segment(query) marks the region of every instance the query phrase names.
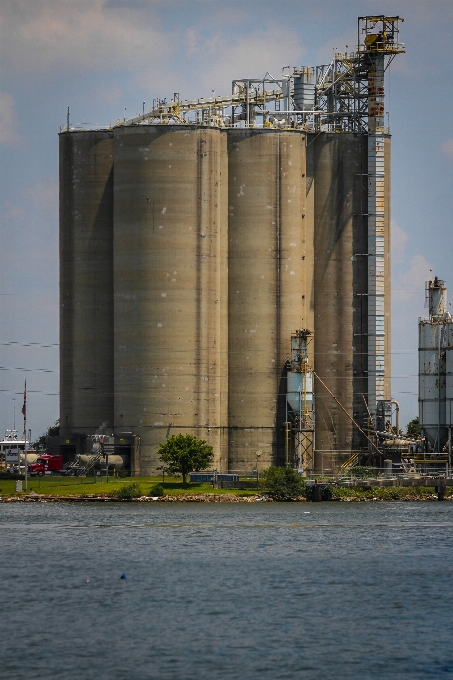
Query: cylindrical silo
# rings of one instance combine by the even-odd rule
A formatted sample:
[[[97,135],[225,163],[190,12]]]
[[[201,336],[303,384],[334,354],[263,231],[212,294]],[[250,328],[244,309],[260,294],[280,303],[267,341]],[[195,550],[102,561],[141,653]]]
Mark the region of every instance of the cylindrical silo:
[[[419,324],[419,421],[422,432],[428,441],[433,451],[441,452],[448,438],[446,378],[446,348],[450,324],[443,321],[431,321],[420,319]]]
[[[445,340],[446,354],[445,365],[446,363],[446,422],[448,430],[448,445],[450,456],[453,444],[453,319],[450,319],[446,324],[446,336]]]
[[[367,414],[365,402],[368,390],[368,311],[367,296],[368,292],[367,169],[367,136],[350,133],[322,133],[309,135],[308,147],[310,176],[308,181],[312,186],[315,229],[314,244],[314,316],[315,370],[345,408],[362,427]],[[366,441],[320,383],[315,380],[316,402],[316,469],[328,468],[342,462],[351,452],[367,445]],[[390,341],[389,295],[385,296],[386,344]],[[389,240],[387,235],[384,246],[387,256],[389,251]],[[385,372],[389,373],[388,359]]]
[[[113,134],[110,130],[60,133],[60,417],[62,434],[91,432],[103,427],[113,427],[113,285],[112,268],[113,246]]]
[[[214,447],[216,468],[227,470],[226,437],[228,391],[227,376],[227,184],[226,135],[221,130],[191,126],[131,126],[115,129],[114,238],[114,262],[115,426],[118,431],[131,431],[141,438],[140,472],[148,475],[160,465],[156,455],[157,446],[172,434],[189,433],[206,440]]]
[[[284,446],[283,425],[285,418],[286,386],[286,363],[290,356],[292,332],[302,327],[311,327],[310,312],[306,305],[310,299],[312,271],[312,234],[305,224],[305,134],[299,131],[287,131],[234,129],[228,131],[229,192],[228,197],[229,218],[228,225],[229,310],[228,319],[229,347],[229,471],[249,474],[257,463],[259,470],[284,461]]]

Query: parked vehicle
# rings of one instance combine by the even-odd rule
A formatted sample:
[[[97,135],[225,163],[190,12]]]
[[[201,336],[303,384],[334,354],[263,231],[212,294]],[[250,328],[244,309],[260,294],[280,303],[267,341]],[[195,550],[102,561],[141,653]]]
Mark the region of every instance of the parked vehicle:
[[[63,463],[62,455],[41,455],[36,462],[29,465],[28,468],[28,473],[32,476],[42,476],[46,474],[53,474],[62,471]]]

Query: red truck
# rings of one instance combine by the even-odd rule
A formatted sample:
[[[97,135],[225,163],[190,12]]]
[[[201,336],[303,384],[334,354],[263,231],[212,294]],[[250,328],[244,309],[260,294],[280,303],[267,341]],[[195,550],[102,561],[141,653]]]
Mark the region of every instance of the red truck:
[[[42,476],[45,474],[52,474],[57,472],[61,472],[63,465],[62,455],[42,455],[33,463],[28,466],[28,473],[32,476],[39,475],[37,476]]]

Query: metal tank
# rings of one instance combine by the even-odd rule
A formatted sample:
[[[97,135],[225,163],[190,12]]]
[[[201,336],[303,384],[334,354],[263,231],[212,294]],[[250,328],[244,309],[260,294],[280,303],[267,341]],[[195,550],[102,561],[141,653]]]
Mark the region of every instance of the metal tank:
[[[299,69],[293,71],[293,79],[294,87],[293,96],[295,109],[299,111],[308,111],[314,109],[315,99],[315,73],[313,67],[302,67]]]
[[[450,316],[447,311],[447,288],[444,281],[436,277],[431,281],[426,281],[425,286],[425,305],[428,305],[430,319],[434,321],[443,321]]]
[[[113,425],[113,281],[112,274],[113,238],[113,133],[109,131],[62,132],[59,139],[60,151],[60,412],[61,434],[82,433]]]
[[[290,131],[231,129],[228,133],[228,177],[229,181],[228,204],[228,269],[229,303],[228,326],[229,346],[228,381],[229,471],[248,474],[258,466],[258,471],[284,461],[284,428],[286,405],[286,374],[291,345],[291,335],[296,329],[313,323],[309,306],[313,273],[312,250],[312,225],[307,224],[305,207],[306,181],[305,147],[307,138],[302,131]]]
[[[312,300],[314,319],[315,371],[359,424],[363,425],[367,418],[366,400],[368,391],[368,268],[367,139],[365,135],[350,133],[326,133],[308,135],[307,165],[314,224],[314,292]],[[316,406],[316,440],[315,467],[319,470],[337,466],[353,451],[366,446],[366,441],[320,383],[315,380]],[[384,199],[386,233],[384,242],[385,262],[389,262],[390,247],[389,236],[389,177],[386,173]],[[385,297],[385,347],[390,347],[390,298],[388,293]],[[385,163],[389,163],[390,146],[386,138]],[[389,375],[389,351],[385,357],[385,375]],[[389,382],[386,378],[386,398],[390,398]],[[385,289],[389,292],[390,281],[389,270]]]
[[[434,451],[441,451],[447,440],[446,403],[446,369],[445,354],[442,350],[445,339],[445,329],[444,324],[420,320],[419,325],[419,420],[422,433],[430,443]]]
[[[113,454],[108,456],[108,470],[120,470],[128,468],[130,461],[129,455]],[[83,466],[89,465],[92,459],[92,455],[80,454],[76,460],[76,464]],[[94,464],[92,469],[99,470],[105,470],[107,466],[107,458],[101,458]]]
[[[453,321],[451,318],[446,325],[446,340],[445,344],[446,350],[446,422],[448,430],[448,442],[447,446],[450,457],[450,469],[453,462],[451,458],[453,442]]]
[[[428,306],[430,315],[428,319],[424,318],[419,318],[419,421],[422,432],[428,443],[429,449],[435,452],[442,452],[443,448],[451,436],[451,365],[452,318],[447,310],[446,287],[444,282],[436,277],[433,281],[426,282],[426,306]],[[448,381],[448,396],[447,393],[447,379]],[[447,369],[447,356],[449,365]]]
[[[27,451],[27,464],[30,464],[36,462],[36,460],[45,452],[33,452]],[[20,465],[23,465],[25,462],[25,455],[23,452],[19,453]],[[17,455],[16,457],[16,465],[17,463]]]
[[[223,471],[227,469],[226,438],[228,392],[227,373],[228,348],[227,321],[227,186],[226,135],[222,130],[190,126],[132,126],[115,129],[114,304],[115,427],[117,432],[132,432],[140,437],[141,449],[139,470],[141,474],[153,474],[160,463],[156,454],[158,445],[173,434],[188,433],[206,440],[214,448],[215,458],[214,466]]]

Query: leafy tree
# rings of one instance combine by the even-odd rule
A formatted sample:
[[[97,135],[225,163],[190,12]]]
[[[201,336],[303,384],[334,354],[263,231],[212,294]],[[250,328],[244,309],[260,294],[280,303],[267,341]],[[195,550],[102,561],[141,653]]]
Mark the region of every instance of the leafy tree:
[[[51,437],[55,437],[59,436],[60,430],[60,421],[61,420],[57,419],[54,425],[49,427],[47,431],[47,436]]]
[[[305,481],[293,468],[287,467],[269,467],[261,473],[260,484],[261,491],[268,494],[272,499],[280,501],[286,501],[294,499],[305,494]]]
[[[57,419],[54,425],[48,427],[47,432],[39,437],[35,441],[31,443],[32,448],[39,451],[45,451],[47,447],[47,437],[55,437],[59,436],[60,428],[60,421],[61,420]]]
[[[420,435],[421,431],[419,423],[419,417],[417,416],[408,423],[407,428],[407,434],[416,435]]]
[[[182,474],[184,486],[186,483],[186,477],[188,473],[205,469],[212,463],[214,456],[212,447],[208,445],[205,440],[200,440],[191,435],[178,434],[168,438],[165,443],[159,445],[158,454],[161,460],[164,464],[165,471],[170,474]]]
[[[31,448],[34,450],[41,451],[45,451],[46,449],[46,435],[43,435],[39,437],[35,441],[31,443]]]

